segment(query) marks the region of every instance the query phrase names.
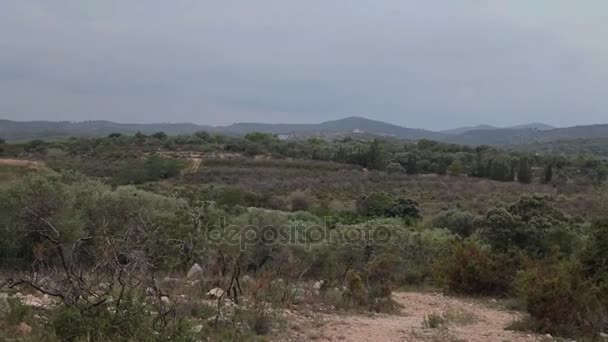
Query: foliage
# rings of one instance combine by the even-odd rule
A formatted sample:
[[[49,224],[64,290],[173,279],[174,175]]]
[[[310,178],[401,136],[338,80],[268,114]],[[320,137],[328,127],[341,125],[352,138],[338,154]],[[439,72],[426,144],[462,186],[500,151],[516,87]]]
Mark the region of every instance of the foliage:
[[[453,210],[444,211],[435,216],[432,221],[432,227],[444,228],[457,235],[463,238],[469,237],[475,231],[475,222],[476,216],[466,211],[462,211],[453,209]]]
[[[590,230],[589,238],[587,240],[587,244],[582,251],[581,260],[583,270],[587,276],[594,280],[603,290],[608,290],[608,220],[601,220],[593,224]]]
[[[505,254],[498,254],[488,250],[473,242],[460,242],[455,244],[450,255],[440,259],[435,263],[435,278],[448,290],[456,293],[475,294],[505,294],[510,288],[516,269],[516,262],[513,256]]]
[[[555,246],[565,253],[571,253],[581,242],[581,227],[577,220],[566,215],[551,205],[550,197],[535,195],[530,196],[526,195],[507,207],[496,208],[489,210],[486,214],[478,223],[478,236],[498,252],[506,252],[512,249],[522,249],[534,254],[542,255],[546,254]]]
[[[115,341],[152,340],[159,341],[174,340],[192,341],[195,339],[191,335],[191,329],[185,320],[170,320],[164,323],[159,322],[157,317],[152,314],[141,297],[134,295],[130,295],[124,299],[120,311],[110,305],[103,305],[84,311],[71,306],[63,306],[54,311],[50,326],[59,339],[67,341],[89,340],[96,341]]]
[[[524,301],[538,331],[569,336],[592,334],[601,331],[605,328],[606,320],[605,294],[586,277],[580,265],[575,262],[567,260],[558,260],[555,255],[544,260],[538,261],[530,261],[525,270],[518,275],[515,283],[517,291]]]
[[[418,203],[410,199],[400,197],[396,199],[385,193],[377,192],[376,193],[372,193],[360,199],[357,203],[358,212],[362,215],[370,217],[397,217],[409,220],[415,220],[420,218],[420,213],[417,207]]]

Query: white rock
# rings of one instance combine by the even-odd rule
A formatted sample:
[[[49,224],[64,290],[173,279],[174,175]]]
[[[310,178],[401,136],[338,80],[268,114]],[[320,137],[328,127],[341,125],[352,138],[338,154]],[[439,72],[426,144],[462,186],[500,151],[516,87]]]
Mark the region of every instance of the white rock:
[[[161,300],[163,303],[164,304],[169,306],[171,305],[171,301],[167,296],[163,296],[162,295]]]
[[[322,280],[320,281],[316,281],[313,286],[314,289],[316,290],[320,290],[322,287],[324,283],[324,281]]]
[[[215,299],[219,298],[224,295],[224,290],[218,287],[212,289],[207,292],[207,296],[211,298],[215,298]]]
[[[3,318],[10,314],[11,310],[10,303],[9,305],[8,299],[8,295],[5,293],[0,293],[0,318]]]
[[[203,276],[203,272],[204,272],[201,266],[197,263],[195,263],[190,269],[187,274],[187,278],[189,279],[193,279],[200,278]]]

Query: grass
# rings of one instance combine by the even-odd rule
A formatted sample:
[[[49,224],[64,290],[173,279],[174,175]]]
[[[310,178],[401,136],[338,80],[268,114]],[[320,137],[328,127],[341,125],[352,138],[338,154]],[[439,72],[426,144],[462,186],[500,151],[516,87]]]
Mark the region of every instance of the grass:
[[[446,322],[446,320],[443,315],[436,313],[429,313],[431,314],[426,314],[424,318],[423,317],[423,322],[422,324],[424,328],[431,329],[437,329],[443,326]]]

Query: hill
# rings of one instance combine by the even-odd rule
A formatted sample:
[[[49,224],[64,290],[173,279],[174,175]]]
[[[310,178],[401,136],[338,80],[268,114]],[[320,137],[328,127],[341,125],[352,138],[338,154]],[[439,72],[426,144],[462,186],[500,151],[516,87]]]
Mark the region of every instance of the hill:
[[[242,135],[256,131],[277,134],[292,134],[296,136],[303,137],[314,135],[331,135],[341,133],[353,133],[415,140],[424,138],[431,139],[439,139],[443,137],[442,133],[419,129],[408,128],[379,121],[358,117],[349,117],[340,120],[328,121],[318,124],[278,124],[256,123],[237,123],[226,126],[209,126],[186,123],[123,124],[105,121],[63,122],[38,121],[20,122],[5,120],[0,120],[0,137],[10,140],[46,139],[71,136],[82,137],[90,137],[105,136],[112,133],[134,134],[139,131],[145,134],[150,134],[161,131],[170,135],[189,134],[200,131]]]
[[[151,134],[162,131],[169,135],[191,134],[200,131],[233,135],[242,135],[256,131],[290,136],[294,139],[300,139],[312,136],[322,136],[330,138],[336,138],[355,135],[364,138],[380,137],[411,140],[427,139],[458,144],[503,146],[536,144],[562,140],[595,139],[608,138],[608,124],[591,125],[556,128],[540,123],[534,123],[503,128],[484,125],[464,127],[437,132],[428,130],[410,128],[361,117],[349,117],[341,119],[314,124],[284,124],[250,123],[245,122],[224,126],[199,125],[191,123],[171,123],[127,124],[105,121],[63,122],[41,121],[20,122],[0,119],[0,137],[10,141],[38,139],[52,139],[66,137],[101,137],[114,133],[133,134],[139,131],[145,134]]]
[[[440,133],[442,133],[450,135],[458,135],[466,133],[471,131],[488,130],[492,130],[499,129],[499,128],[494,126],[488,125],[478,125],[474,126],[467,126],[444,130],[440,131]]]
[[[541,130],[534,128],[513,128],[477,130],[466,132],[462,134],[445,137],[442,141],[459,144],[472,145],[491,145],[495,146],[516,145],[540,143],[548,143],[560,140],[593,139],[602,138],[608,138],[608,124],[601,124],[599,125],[590,125],[578,126]]]

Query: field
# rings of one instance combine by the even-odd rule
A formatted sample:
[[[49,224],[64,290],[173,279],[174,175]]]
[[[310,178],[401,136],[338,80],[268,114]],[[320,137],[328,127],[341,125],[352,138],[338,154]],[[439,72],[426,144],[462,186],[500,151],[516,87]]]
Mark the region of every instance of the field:
[[[536,341],[557,338],[602,339],[608,318],[606,239],[608,228],[604,221],[608,204],[603,160],[526,155],[490,149],[479,149],[422,141],[416,145],[373,141],[359,141],[282,143],[264,134],[238,138],[203,135],[172,137],[158,134],[1,145],[0,160],[0,267],[0,338],[60,341],[150,340],[275,341],[341,340],[354,341],[396,340],[429,341]]]

